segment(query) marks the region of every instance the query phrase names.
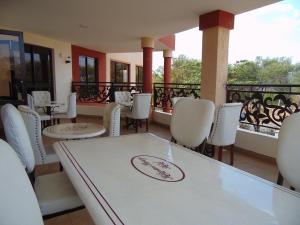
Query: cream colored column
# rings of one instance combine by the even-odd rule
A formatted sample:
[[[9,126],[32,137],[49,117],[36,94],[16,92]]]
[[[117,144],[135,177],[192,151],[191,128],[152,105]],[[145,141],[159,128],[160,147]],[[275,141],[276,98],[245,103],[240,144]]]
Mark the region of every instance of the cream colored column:
[[[200,30],[203,30],[202,51],[201,83],[201,98],[206,99],[212,100],[216,105],[219,105],[226,102],[226,86],[228,70],[228,59],[229,37],[230,30],[234,28],[234,14],[220,10],[217,10],[203,15],[199,16],[199,26]]]
[[[221,104],[226,102],[226,86],[228,70],[228,58],[229,36],[229,29],[221,27],[213,27],[207,29],[203,31],[202,54],[201,82],[201,98],[206,99],[212,100],[217,105]]]

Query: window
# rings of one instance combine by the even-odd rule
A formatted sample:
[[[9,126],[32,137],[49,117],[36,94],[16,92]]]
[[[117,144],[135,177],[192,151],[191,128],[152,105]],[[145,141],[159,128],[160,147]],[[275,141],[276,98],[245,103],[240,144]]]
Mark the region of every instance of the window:
[[[53,68],[52,63],[53,49],[47,48],[46,47],[29,44],[24,44],[25,58],[25,65],[26,75],[23,79],[27,89],[27,93],[31,93],[31,91],[38,90],[46,90],[50,92],[52,98],[54,97],[53,88]]]
[[[13,83],[17,80],[22,80],[24,77],[24,63],[23,40],[23,34],[20,32],[4,30],[0,30],[0,88],[0,95],[2,99],[7,97],[15,99],[16,97],[16,91]]]
[[[79,61],[80,77],[80,81],[83,82],[98,82],[98,74],[97,76],[98,63],[96,58],[85,56],[79,56]]]
[[[143,67],[141,66],[136,66],[136,82],[139,83],[143,83]]]
[[[118,83],[125,83],[129,82],[130,71],[129,70],[130,65],[129,64],[113,61],[111,61],[111,82]]]

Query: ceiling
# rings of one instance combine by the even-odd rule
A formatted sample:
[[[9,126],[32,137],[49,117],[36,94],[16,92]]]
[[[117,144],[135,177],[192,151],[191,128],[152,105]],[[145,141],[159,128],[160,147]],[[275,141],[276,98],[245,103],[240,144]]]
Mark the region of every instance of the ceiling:
[[[0,21],[1,25],[12,26],[18,29],[31,32],[61,40],[67,41],[80,46],[97,50],[104,52],[132,52],[141,51],[140,42],[140,37],[151,37],[158,38],[183,31],[198,26],[200,15],[219,9],[230,12],[236,15],[257,8],[280,1],[278,0],[168,0],[74,0],[0,0]],[[157,44],[156,48],[162,48],[161,44]]]

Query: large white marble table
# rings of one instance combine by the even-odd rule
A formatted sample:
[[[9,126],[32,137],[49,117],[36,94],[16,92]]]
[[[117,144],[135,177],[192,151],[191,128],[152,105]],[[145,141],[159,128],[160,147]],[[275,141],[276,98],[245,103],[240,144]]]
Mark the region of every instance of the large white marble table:
[[[79,139],[96,137],[105,133],[105,129],[102,125],[94,123],[64,123],[60,124],[49,126],[44,129],[42,133],[46,136],[51,138],[64,139]]]
[[[173,143],[150,134],[136,134],[110,138],[103,138],[75,141],[62,141],[54,144],[55,150],[67,174],[96,224],[161,225],[272,225],[278,224],[287,225],[300,225],[300,195],[287,189],[191,151]]]

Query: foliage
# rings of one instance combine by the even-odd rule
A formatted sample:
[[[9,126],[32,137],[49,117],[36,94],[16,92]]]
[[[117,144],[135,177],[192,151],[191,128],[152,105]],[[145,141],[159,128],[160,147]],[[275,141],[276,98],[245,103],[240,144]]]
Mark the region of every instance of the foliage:
[[[173,58],[172,71],[172,82],[175,83],[194,83],[199,84],[201,80],[201,76],[200,73],[201,69],[201,65],[200,61],[195,59],[191,59],[186,56],[182,55],[179,55],[178,58]],[[154,82],[163,82],[163,67],[159,67],[158,69],[154,71],[153,78]]]
[[[300,63],[293,64],[290,58],[285,57],[273,58],[266,58],[258,57],[253,61],[245,60],[237,61],[236,63],[228,65],[228,83],[257,84],[300,84]],[[172,70],[172,82],[175,83],[197,83],[197,84],[201,82],[201,62],[195,59],[191,59],[184,55],[180,55],[179,57],[173,59]],[[159,67],[158,69],[154,71],[154,82],[163,82],[163,67]]]
[[[295,77],[297,73],[300,81],[300,65],[293,65],[290,58],[283,57],[277,58],[268,58],[264,59],[261,57],[256,57],[255,61],[251,61],[245,60],[239,61],[234,64],[229,65],[228,70],[228,83],[258,84],[288,84],[296,82]],[[298,67],[297,71],[294,70]]]

